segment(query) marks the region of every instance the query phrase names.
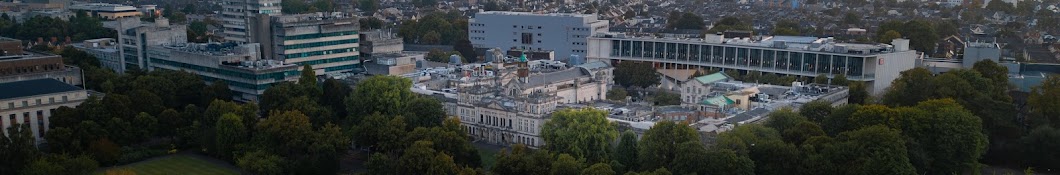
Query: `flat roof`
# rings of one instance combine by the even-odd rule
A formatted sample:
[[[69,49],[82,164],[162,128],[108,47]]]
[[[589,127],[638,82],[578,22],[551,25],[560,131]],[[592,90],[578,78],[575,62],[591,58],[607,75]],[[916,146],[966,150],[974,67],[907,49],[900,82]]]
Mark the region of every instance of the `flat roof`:
[[[540,16],[561,17],[592,17],[595,15],[589,14],[564,13],[543,13],[523,12],[501,11],[488,11],[484,12],[479,12],[478,14],[500,15],[519,16]]]
[[[0,94],[0,99],[8,99],[49,94],[82,90],[84,89],[50,78],[38,79],[4,83],[0,83]]]

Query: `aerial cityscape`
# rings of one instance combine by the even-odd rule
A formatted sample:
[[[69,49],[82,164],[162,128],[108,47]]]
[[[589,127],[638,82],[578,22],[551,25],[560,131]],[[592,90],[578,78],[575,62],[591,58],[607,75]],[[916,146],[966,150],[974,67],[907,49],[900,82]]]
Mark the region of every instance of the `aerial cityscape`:
[[[1060,0],[0,0],[0,159],[0,175],[185,175],[375,174],[428,175],[646,175],[697,174],[745,175],[796,174],[1060,174]]]

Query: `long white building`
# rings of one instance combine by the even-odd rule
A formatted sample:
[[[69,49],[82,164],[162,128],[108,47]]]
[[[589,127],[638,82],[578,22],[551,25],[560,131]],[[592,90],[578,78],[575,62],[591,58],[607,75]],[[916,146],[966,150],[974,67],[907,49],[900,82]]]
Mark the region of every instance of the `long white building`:
[[[556,13],[546,14],[523,12],[491,11],[478,13],[469,21],[468,32],[469,39],[475,48],[500,48],[504,50],[514,49],[525,50],[553,50],[557,60],[563,61],[572,55],[585,56],[587,51],[587,38],[596,33],[607,32],[609,22],[605,20],[599,20],[595,14],[560,14]]]
[[[867,44],[839,43],[830,38],[786,36],[766,36],[754,38],[731,38],[727,39],[723,36],[710,34],[702,38],[668,38],[628,36],[624,34],[603,33],[589,38],[587,59],[618,61],[640,61],[653,63],[658,67],[673,69],[713,69],[736,70],[742,72],[754,71],[784,75],[815,77],[820,74],[825,74],[830,78],[843,73],[849,80],[867,82],[869,92],[875,95],[882,94],[899,75],[901,71],[913,69],[921,55],[909,48],[909,39],[896,39],[890,44]]]

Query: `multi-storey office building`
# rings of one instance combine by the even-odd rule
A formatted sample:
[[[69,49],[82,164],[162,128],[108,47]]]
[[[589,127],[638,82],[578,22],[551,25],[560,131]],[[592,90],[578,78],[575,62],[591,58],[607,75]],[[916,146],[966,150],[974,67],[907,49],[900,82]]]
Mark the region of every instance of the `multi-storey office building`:
[[[474,18],[469,20],[468,33],[469,39],[475,48],[500,48],[504,50],[514,49],[525,50],[551,50],[555,52],[556,60],[564,61],[572,55],[586,56],[587,38],[597,33],[608,31],[609,22],[605,20],[599,20],[595,14],[560,14],[556,13],[545,14],[522,12],[490,11],[477,13]]]
[[[121,70],[123,65],[121,57],[122,55],[119,51],[117,44],[118,44],[117,40],[110,38],[100,38],[96,39],[86,40],[82,43],[77,44],[73,44],[73,47],[77,49],[85,52],[96,57],[100,62],[101,67],[113,70]]]
[[[75,107],[89,97],[87,90],[53,79],[35,79],[22,81],[0,83],[0,117],[0,126],[3,130],[0,133],[5,134],[9,134],[7,128],[17,124],[28,124],[37,143],[44,142],[44,136],[50,124],[49,120],[55,109],[63,106],[68,107]]]
[[[220,80],[226,82],[234,93],[233,99],[240,101],[258,101],[260,95],[264,93],[265,89],[277,83],[288,81],[297,81],[299,74],[299,65],[287,64],[274,60],[260,59],[259,46],[254,44],[237,45],[233,43],[212,43],[210,44],[185,44],[150,46],[148,57],[151,61],[152,70],[157,69],[180,70],[187,71],[199,75],[208,83]]]
[[[828,38],[781,36],[766,36],[754,39],[743,38],[727,39],[719,35],[708,35],[703,38],[665,38],[628,36],[623,34],[602,34],[589,38],[589,52],[586,58],[617,61],[641,61],[655,63],[658,67],[671,68],[686,68],[690,69],[707,68],[738,70],[742,72],[753,71],[786,75],[814,77],[822,73],[831,78],[841,73],[851,80],[867,82],[871,94],[882,94],[898,76],[900,72],[914,68],[920,56],[915,50],[909,50],[908,39],[896,39],[890,44],[868,44],[838,43]]]
[[[310,65],[314,68],[317,75],[333,74],[351,72],[360,64],[359,51],[358,18],[349,14],[335,12],[337,13],[320,13],[289,15],[271,16],[269,21],[258,20],[254,25],[268,26],[268,29],[257,28],[259,34],[268,34],[268,37],[257,37],[261,43],[270,43],[263,47],[263,52],[268,54],[267,58],[271,59],[280,60],[287,64]]]
[[[281,0],[222,0],[222,6],[221,17],[224,30],[224,37],[226,41],[241,43],[251,43],[255,33],[250,31],[253,26],[250,26],[253,17],[257,16],[260,14],[268,16],[277,15],[281,15]]]
[[[78,4],[75,4],[69,7],[69,9],[74,10],[79,10],[84,11],[88,13],[92,16],[111,20],[128,17],[134,17],[144,15],[136,7],[132,6],[125,5],[119,4],[97,3],[82,3]]]
[[[143,70],[149,69],[151,61],[147,59],[147,48],[150,46],[156,46],[166,44],[187,43],[187,30],[185,25],[170,25],[167,18],[159,17],[153,23],[149,22],[141,22],[138,17],[121,18],[117,27],[120,58],[106,57],[102,57],[100,61],[106,63],[121,62],[120,67],[107,67],[114,68],[115,73],[123,73],[128,69],[137,68]]]

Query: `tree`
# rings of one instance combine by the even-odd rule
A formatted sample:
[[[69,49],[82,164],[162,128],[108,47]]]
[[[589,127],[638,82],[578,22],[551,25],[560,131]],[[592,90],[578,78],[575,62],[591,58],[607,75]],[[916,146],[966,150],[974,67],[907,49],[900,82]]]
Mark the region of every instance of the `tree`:
[[[1012,4],[1002,1],[989,1],[991,2],[987,2],[987,4],[986,9],[992,11],[1010,13],[1015,12],[1016,8]]]
[[[318,11],[325,12],[331,12],[335,11],[334,4],[333,0],[315,0],[312,4],[314,8]]]
[[[241,117],[232,113],[228,113],[223,115],[219,121],[217,122],[215,127],[216,131],[216,143],[215,147],[211,149],[214,155],[224,159],[233,160],[233,152],[237,147],[237,145],[244,144],[247,140],[247,130],[243,124]]]
[[[400,174],[455,174],[459,169],[453,161],[451,157],[443,153],[440,153],[430,147],[433,143],[429,141],[416,141],[412,146],[405,150],[399,161],[404,168],[399,169]]]
[[[281,7],[285,13],[294,14],[301,14],[306,13],[313,12],[310,5],[308,4],[303,0],[282,0],[280,6],[281,4]]]
[[[791,143],[797,145],[801,145],[805,141],[811,138],[818,136],[826,136],[826,134],[822,128],[816,123],[808,121],[803,121],[798,123],[793,127],[788,129],[781,133],[786,143]]]
[[[564,153],[557,156],[556,160],[552,162],[551,169],[551,173],[549,174],[556,175],[576,175],[580,173],[583,168],[583,162],[576,159],[570,155]]]
[[[324,81],[323,86],[323,95],[321,96],[319,101],[321,105],[331,110],[332,113],[336,119],[342,119],[349,115],[345,105],[344,98],[348,97],[352,89],[350,86],[336,79],[329,78]]]
[[[677,152],[679,143],[690,142],[699,142],[699,137],[695,130],[683,123],[677,123],[670,121],[657,122],[650,130],[646,131],[638,145],[639,151],[638,158],[640,161],[640,169],[645,170],[651,170],[661,168],[671,169],[677,155],[682,153]]]
[[[611,88],[607,93],[607,99],[613,101],[625,101],[626,97],[628,97],[628,95],[624,88]]]
[[[843,86],[848,86],[850,82],[846,77],[845,74],[836,74],[832,80],[831,79],[831,83],[832,85]]]
[[[1060,167],[1054,163],[1060,161],[1060,150],[1054,149],[1060,147],[1060,130],[1047,126],[1040,126],[1031,131],[1029,134],[1021,138],[1021,140],[1024,150],[1022,150],[1027,163],[1039,168],[1054,169],[1060,168]]]
[[[839,134],[837,138],[837,143],[830,147],[825,147],[824,152],[835,163],[837,168],[837,174],[915,174],[915,170],[906,154],[906,144],[903,139],[898,130],[888,128],[884,126],[877,125]]]
[[[624,170],[620,170],[620,172],[627,170],[634,170],[638,169],[638,155],[639,150],[637,144],[637,135],[633,132],[628,130],[622,133],[619,141],[616,146],[613,157],[613,160],[616,161],[625,167]]]
[[[667,28],[676,29],[683,29],[702,30],[706,25],[703,19],[699,16],[690,12],[686,12],[682,13],[673,10],[667,20]]]
[[[1060,96],[1060,76],[1049,76],[1038,86],[1032,88],[1027,101],[1027,105],[1030,109],[1033,118],[1029,118],[1031,125],[1050,125],[1056,128],[1060,128],[1060,99],[1054,98]]]
[[[429,141],[433,143],[431,147],[441,153],[452,156],[452,158],[460,167],[476,167],[481,166],[481,159],[476,148],[469,142],[470,138],[460,125],[459,119],[452,118],[447,120],[440,126],[428,128],[420,127],[415,129],[407,134],[404,139],[405,141],[400,143],[413,143],[417,141]]]
[[[849,12],[845,14],[844,19],[843,17],[844,24],[850,25],[854,25],[861,24],[861,16],[863,16],[852,12]]]
[[[284,158],[266,151],[260,150],[250,152],[246,153],[236,159],[236,164],[242,169],[256,174],[267,175],[278,175],[283,173]]]
[[[653,101],[656,106],[680,105],[681,103],[681,99],[679,94],[662,91],[656,91],[654,98],[653,96]]]
[[[427,33],[423,35],[420,41],[425,44],[430,44],[434,45],[439,44],[442,42],[442,38],[441,34],[436,31],[428,31]]]
[[[412,82],[404,78],[393,76],[373,76],[361,81],[346,100],[347,109],[350,114],[353,121],[359,121],[360,116],[366,116],[375,112],[379,112],[383,115],[394,115],[403,114],[409,101],[413,100],[415,96],[411,91]]]
[[[701,163],[706,162],[707,157],[707,151],[705,147],[701,144],[693,141],[688,142],[684,142],[679,144],[676,151],[682,153],[675,156],[673,163],[673,172],[679,174],[707,174],[709,173]]]
[[[140,112],[132,122],[133,125],[139,127],[138,134],[138,140],[143,140],[155,136],[157,131],[158,119],[145,112]]]
[[[181,119],[180,113],[173,109],[167,109],[163,111],[158,115],[158,122],[163,124],[159,126],[158,131],[158,135],[168,137],[175,136],[178,128],[187,126],[189,124],[182,117]]]
[[[359,0],[359,6],[358,8],[363,11],[369,13],[367,14],[372,14],[377,11],[380,5],[379,1],[377,0]],[[364,26],[363,22],[362,24],[362,28]],[[379,29],[377,28],[376,28],[374,29]]]
[[[322,94],[322,90],[317,81],[318,81],[315,71],[310,64],[305,64],[302,69],[300,77],[298,83],[303,90],[304,94],[300,94],[312,97],[317,97]]]
[[[775,35],[800,35],[800,28],[799,24],[793,21],[787,20],[783,20],[779,21],[774,24],[773,33]]]
[[[92,142],[88,147],[89,152],[93,157],[93,159],[98,161],[102,164],[110,164],[114,163],[121,154],[120,150],[120,146],[112,142],[106,138],[102,138]]]
[[[902,34],[904,34],[911,39],[909,45],[912,49],[924,52],[930,52],[934,51],[934,47],[937,42],[940,38],[936,32],[933,24],[929,22],[921,20],[911,20],[906,22],[903,26],[902,30],[898,31]]]
[[[307,150],[314,140],[313,138],[314,132],[307,116],[297,111],[274,111],[266,118],[256,124],[255,136],[261,146],[275,150],[282,151],[280,155],[287,155]],[[282,154],[286,152],[289,154]]]
[[[469,40],[465,39],[462,39],[453,44],[453,50],[459,52],[462,57],[466,59],[467,63],[471,63],[478,62],[478,57],[479,57],[478,53],[477,53]]]
[[[598,163],[592,165],[585,169],[580,173],[583,175],[614,175],[616,174],[608,164],[604,163]]]
[[[730,30],[748,30],[752,29],[751,26],[745,23],[740,19],[736,17],[725,17],[715,23],[713,27],[707,31],[711,33],[724,32]]]
[[[509,149],[502,149],[497,155],[496,162],[491,171],[497,174],[513,174],[536,175],[543,175],[551,172],[551,159],[548,151],[544,149],[540,150],[532,150],[520,144],[516,144]]]
[[[825,118],[831,115],[833,108],[830,102],[825,101],[821,100],[816,100],[802,105],[798,110],[798,114],[813,122],[820,123],[824,122]]]
[[[827,75],[825,74],[819,74],[815,77],[814,78],[814,83],[819,84],[829,84],[829,79]]]
[[[904,71],[900,73],[900,77],[893,82],[887,93],[883,95],[882,103],[897,106],[910,106],[914,105],[918,102],[923,101],[931,97],[935,89],[933,83],[925,83],[928,82],[932,82],[934,78],[929,70],[922,68],[916,68]]]
[[[704,156],[706,158],[704,163],[705,167],[703,167],[704,171],[722,175],[749,175],[754,174],[754,163],[749,157],[738,155],[735,151],[724,149],[715,149],[706,153]]]
[[[233,96],[234,96],[231,90],[229,89],[229,85],[224,81],[220,80],[216,80],[208,86],[202,91],[203,95],[203,100],[208,100],[200,104],[208,104],[210,101],[217,100],[231,101]]]
[[[849,92],[848,103],[853,104],[867,104],[865,103],[869,101],[870,96],[866,88],[866,86],[864,82],[852,82],[849,87]]]
[[[807,121],[807,119],[789,108],[782,108],[782,109],[774,111],[766,116],[768,120],[764,125],[774,129],[780,133],[784,133],[786,131],[790,128],[794,128],[797,124],[802,122]],[[821,112],[819,111],[813,111],[816,112]]]
[[[400,139],[405,137],[405,130],[406,126],[403,117],[387,117],[381,114],[377,113],[368,116],[363,119],[358,126],[354,127],[354,133],[355,143],[359,146],[368,148],[374,151],[376,150],[385,151],[397,149],[402,147]]]
[[[881,35],[879,35],[877,42],[884,43],[889,43],[896,39],[902,38],[902,34],[897,31],[893,30],[888,30]]]
[[[901,128],[902,132],[909,140],[910,159],[920,172],[927,172],[932,174],[961,172],[973,168],[981,155],[986,152],[987,138],[982,132],[982,125],[980,119],[951,99],[930,100],[919,103],[916,108],[924,112],[919,115],[915,115],[906,119],[908,123]]]
[[[407,104],[409,108],[404,116],[410,116],[406,117],[407,127],[410,129],[418,127],[429,127],[440,126],[447,116],[441,103],[436,99],[429,97],[416,97]]]
[[[0,156],[4,157],[0,162],[0,174],[17,174],[23,170],[28,165],[32,163],[35,158],[40,154],[35,145],[35,137],[33,136],[31,126],[27,124],[15,124],[5,128],[7,135],[0,133]]]
[[[571,154],[576,157],[585,159],[590,163],[607,163],[612,149],[611,145],[618,136],[617,127],[609,122],[606,111],[591,109],[585,109],[575,110],[568,109],[553,112],[550,120],[545,123],[542,129],[542,137],[546,144],[544,148],[559,153]]]
[[[617,65],[614,71],[614,79],[616,83],[625,87],[636,87],[645,88],[661,83],[658,74],[650,63],[641,63],[630,61],[623,61]]]

